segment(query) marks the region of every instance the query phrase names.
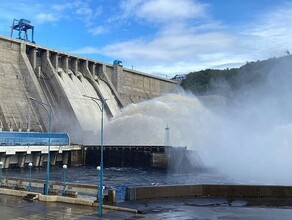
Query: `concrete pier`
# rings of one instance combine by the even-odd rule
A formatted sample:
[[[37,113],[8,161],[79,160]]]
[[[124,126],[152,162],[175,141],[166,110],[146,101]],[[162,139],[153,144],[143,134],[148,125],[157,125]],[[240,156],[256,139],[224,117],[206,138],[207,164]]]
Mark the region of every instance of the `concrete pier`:
[[[39,167],[37,166],[41,166],[40,162],[41,160],[41,153],[39,152],[34,152],[33,155],[33,162],[32,162],[34,166]]]
[[[25,164],[27,154],[25,153],[18,153],[18,166],[21,168],[23,168]]]
[[[204,166],[201,161],[198,154],[194,151],[190,151],[185,147],[156,146],[126,145],[104,145],[104,166],[109,167],[142,167],[160,169],[178,172],[194,172],[203,170]],[[92,146],[71,145],[67,146],[51,146],[50,148],[51,152],[50,165],[54,166],[60,164],[66,164],[72,166],[89,165],[96,166],[100,164],[100,146]],[[46,165],[47,160],[48,146],[1,146],[0,151],[0,160],[4,163],[4,168],[8,168],[11,166],[16,166],[22,168],[26,166],[31,161],[35,167]],[[191,155],[195,155],[192,158]]]
[[[35,167],[42,166],[47,162],[48,146],[0,146],[0,161],[2,161],[4,165],[3,168],[8,168],[11,166],[16,166],[22,168],[26,166],[31,161]],[[82,146],[78,145],[70,145],[68,146],[50,146],[51,154],[51,165],[54,166],[58,163],[61,164],[67,164],[73,166],[83,165],[82,156]]]

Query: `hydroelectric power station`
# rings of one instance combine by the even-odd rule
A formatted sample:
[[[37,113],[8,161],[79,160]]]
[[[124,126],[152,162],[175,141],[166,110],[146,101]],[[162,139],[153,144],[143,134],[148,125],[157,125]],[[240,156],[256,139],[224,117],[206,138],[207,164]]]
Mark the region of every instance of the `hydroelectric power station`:
[[[56,145],[51,147],[53,157],[51,161],[52,165],[58,162],[78,165],[82,163],[82,145],[93,145],[92,139],[101,119],[99,107],[91,100],[83,96],[90,96],[101,100],[107,99],[105,110],[105,121],[116,115],[121,109],[129,104],[153,98],[169,92],[176,84],[176,82],[123,67],[120,61],[108,64],[40,46],[27,40],[14,39],[0,36],[0,131],[21,132],[48,132],[51,124],[51,133],[69,133],[71,145]],[[22,167],[32,160],[37,167],[46,162],[47,149],[45,145],[37,147],[29,144],[22,146],[8,144],[0,150],[0,158],[6,168],[13,164]],[[32,100],[37,100],[51,107],[51,118],[47,110]],[[25,26],[25,30],[34,26]],[[117,147],[112,149],[130,149]],[[19,24],[14,24],[17,30]],[[138,147],[132,149],[142,150]]]

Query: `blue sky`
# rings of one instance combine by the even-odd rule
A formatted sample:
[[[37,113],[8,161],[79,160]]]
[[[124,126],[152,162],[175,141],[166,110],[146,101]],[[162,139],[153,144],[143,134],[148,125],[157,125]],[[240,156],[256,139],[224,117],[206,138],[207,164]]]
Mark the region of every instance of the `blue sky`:
[[[124,66],[157,75],[170,77],[174,75],[209,68],[217,68],[236,67],[242,65],[248,61],[260,60],[276,56],[283,56],[285,50],[291,50],[292,40],[292,0],[282,0],[155,0],[52,0],[48,1],[20,0],[0,0],[0,35],[10,36],[10,26],[14,18],[25,18],[32,21],[35,28],[35,40],[37,44],[54,49],[60,50],[108,63],[112,63],[116,59],[123,61]]]

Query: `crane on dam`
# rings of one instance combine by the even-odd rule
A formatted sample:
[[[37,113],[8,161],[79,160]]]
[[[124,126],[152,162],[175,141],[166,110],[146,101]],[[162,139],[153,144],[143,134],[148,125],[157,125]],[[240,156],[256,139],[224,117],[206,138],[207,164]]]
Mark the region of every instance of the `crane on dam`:
[[[34,43],[34,26],[30,23],[32,22],[23,18],[19,20],[15,19],[13,20],[11,28],[11,32],[10,37],[14,36],[13,35],[13,30],[18,31],[18,35],[17,39],[18,39],[29,42]],[[31,30],[31,40],[28,39],[28,30]]]

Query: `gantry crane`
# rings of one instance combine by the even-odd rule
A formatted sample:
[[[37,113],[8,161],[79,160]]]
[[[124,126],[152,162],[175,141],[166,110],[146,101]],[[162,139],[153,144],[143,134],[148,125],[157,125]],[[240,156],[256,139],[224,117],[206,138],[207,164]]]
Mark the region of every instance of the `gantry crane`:
[[[19,19],[21,20],[14,19],[11,28],[11,33],[10,37],[14,36],[13,35],[13,30],[19,31],[18,32],[18,39],[30,42],[35,43],[34,40],[34,27],[35,26],[31,25],[31,21],[24,19]],[[28,34],[27,31],[30,30],[31,30],[31,42],[28,38]]]

